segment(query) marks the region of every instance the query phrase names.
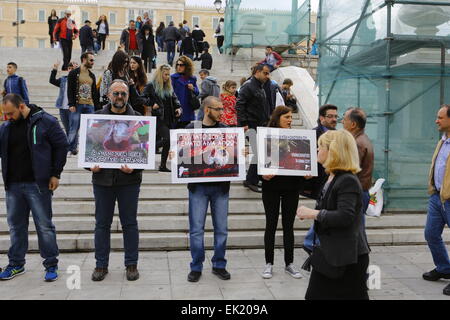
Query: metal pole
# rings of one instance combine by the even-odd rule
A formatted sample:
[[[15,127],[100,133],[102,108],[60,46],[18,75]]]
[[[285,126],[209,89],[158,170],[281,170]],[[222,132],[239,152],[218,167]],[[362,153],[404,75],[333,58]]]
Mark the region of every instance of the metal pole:
[[[441,69],[440,88],[440,105],[443,105],[445,102],[445,76],[444,78],[445,70],[445,60],[446,62],[445,55],[445,44],[443,43],[441,43]]]
[[[384,177],[386,181],[385,189],[389,190],[390,181],[389,178],[389,164],[390,130],[389,123],[390,125],[390,118],[391,112],[390,112],[391,80],[391,69],[390,65],[391,61],[391,41],[393,40],[391,26],[392,13],[391,11],[393,3],[389,1],[386,1],[387,7],[387,35],[386,39],[387,43],[386,52],[386,74],[387,78],[386,83],[386,103],[384,116],[385,120],[385,136],[384,159]],[[386,197],[384,199],[384,205],[388,205],[388,199],[389,193],[386,193]]]
[[[321,39],[322,33],[322,1],[324,0],[319,0],[319,8],[316,23],[316,42],[318,42],[319,52],[318,68],[317,71],[319,71],[320,65],[321,50],[322,44],[326,46],[326,42],[322,43]],[[322,104],[322,94],[323,92],[321,80],[322,79],[321,72],[317,72],[317,80],[319,83],[319,97],[318,95],[319,106],[323,105]]]
[[[20,25],[19,18],[19,0],[17,0],[16,18],[16,28],[17,32],[16,39],[16,45],[18,49],[19,46],[19,23]]]

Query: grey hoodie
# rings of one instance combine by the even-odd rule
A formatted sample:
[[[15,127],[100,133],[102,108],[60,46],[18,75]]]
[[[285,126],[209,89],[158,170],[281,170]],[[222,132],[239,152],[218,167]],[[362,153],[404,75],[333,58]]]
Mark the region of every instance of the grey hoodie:
[[[200,100],[203,101],[206,97],[211,96],[219,97],[220,95],[220,87],[217,82],[217,78],[210,76],[208,76],[202,81],[201,86],[201,92],[199,96]]]

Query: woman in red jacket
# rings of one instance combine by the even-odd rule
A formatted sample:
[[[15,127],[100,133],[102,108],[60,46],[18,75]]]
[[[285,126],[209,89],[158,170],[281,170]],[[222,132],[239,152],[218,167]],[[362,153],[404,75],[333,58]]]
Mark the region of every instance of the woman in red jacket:
[[[224,111],[221,118],[221,122],[229,126],[237,126],[237,113],[235,108],[237,100],[235,93],[236,93],[237,83],[229,79],[222,87],[223,91],[220,96],[223,105]]]

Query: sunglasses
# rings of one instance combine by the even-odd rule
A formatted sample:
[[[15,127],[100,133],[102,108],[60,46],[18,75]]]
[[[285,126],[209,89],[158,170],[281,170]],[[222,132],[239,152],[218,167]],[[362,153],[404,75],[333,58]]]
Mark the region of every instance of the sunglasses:
[[[94,59],[89,59],[89,62],[94,62],[96,60]]]
[[[117,97],[119,96],[126,97],[128,95],[127,92],[113,92],[113,96]]]
[[[185,66],[185,64],[178,64],[177,62],[176,66]]]

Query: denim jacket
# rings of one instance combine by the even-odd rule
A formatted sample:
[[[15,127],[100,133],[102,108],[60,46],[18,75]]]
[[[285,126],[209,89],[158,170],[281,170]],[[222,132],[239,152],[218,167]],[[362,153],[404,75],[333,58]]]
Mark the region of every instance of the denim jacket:
[[[15,74],[14,75],[8,76],[4,82],[4,88],[7,94],[8,93],[14,93],[20,95],[24,101],[28,106],[29,102],[29,98],[27,86],[25,80],[21,77],[20,77]]]
[[[63,105],[64,99],[65,94],[67,94],[66,88],[67,84],[67,76],[62,76],[61,78],[57,79],[56,78],[57,70],[53,69],[51,73],[50,79],[49,82],[54,85],[60,88],[58,97],[56,101],[56,107],[60,109],[66,107],[68,107]],[[67,102],[68,104],[68,99]]]

